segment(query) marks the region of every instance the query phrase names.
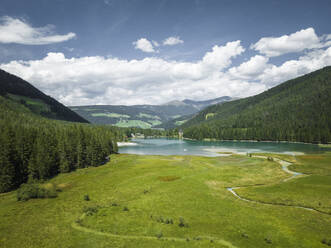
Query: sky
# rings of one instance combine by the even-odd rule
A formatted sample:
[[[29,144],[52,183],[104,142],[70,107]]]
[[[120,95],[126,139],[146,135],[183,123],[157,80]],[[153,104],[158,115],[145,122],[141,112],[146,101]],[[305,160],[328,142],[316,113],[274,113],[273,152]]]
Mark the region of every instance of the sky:
[[[44,92],[67,106],[104,104],[121,105],[148,104],[162,104],[169,101],[186,99],[205,100],[223,96],[246,97],[260,93],[285,81],[324,67],[331,64],[331,0],[304,1],[290,0],[108,0],[1,0],[0,13],[0,68],[23,78]]]

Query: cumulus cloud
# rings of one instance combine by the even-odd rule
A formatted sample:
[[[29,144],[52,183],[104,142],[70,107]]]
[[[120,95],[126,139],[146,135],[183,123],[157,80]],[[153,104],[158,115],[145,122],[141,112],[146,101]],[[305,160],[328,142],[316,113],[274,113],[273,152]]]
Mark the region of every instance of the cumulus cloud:
[[[179,38],[181,37],[170,37],[166,38],[163,42],[163,45],[167,45],[170,46],[184,43],[184,41]]]
[[[207,52],[203,58],[202,61],[207,67],[214,70],[221,69],[228,67],[231,63],[231,59],[244,52],[245,50],[240,44],[240,40],[232,42],[228,42],[225,46],[218,46],[216,45],[213,47],[211,52]]]
[[[298,58],[286,61],[279,65],[272,64],[272,59],[265,55],[255,54],[246,61],[238,65],[232,66],[233,60],[244,53],[245,49],[239,40],[213,47],[202,56],[197,62],[185,62],[154,57],[148,57],[138,60],[134,59],[128,60],[110,57],[92,56],[88,57],[68,58],[62,53],[49,53],[43,59],[27,61],[13,61],[0,65],[1,68],[21,77],[55,98],[68,105],[115,104],[161,104],[171,100],[188,98],[200,100],[227,95],[235,97],[244,97],[256,94],[285,81],[321,68],[331,64],[331,47],[326,47],[330,37],[326,35],[319,38],[321,46],[304,51]]]
[[[137,49],[147,53],[151,53],[156,52],[153,46],[152,41],[151,43],[148,39],[144,38],[141,38],[136,41],[132,43],[135,47],[135,49]],[[159,44],[154,42],[153,41],[154,45],[157,44],[156,46]]]
[[[63,35],[58,35],[53,33],[54,26],[48,25],[44,27],[40,27],[36,28],[31,26],[23,20],[17,19],[7,16],[0,18],[0,43],[14,43],[28,45],[42,45],[54,43],[63,42],[71,39],[75,37],[75,33],[70,32],[70,33]]]
[[[279,66],[270,65],[258,76],[258,80],[262,83],[271,86],[277,85],[279,83],[305,74],[319,69],[329,65],[331,65],[331,46],[325,50],[320,49],[310,52],[300,57],[296,60],[290,60],[285,62]]]
[[[217,97],[221,95],[228,95],[245,96],[264,89],[264,85],[253,84],[240,80],[234,80],[225,74],[225,70],[231,63],[231,59],[237,56],[244,50],[241,46],[239,41],[234,41],[221,46],[216,46],[200,60],[196,62],[187,62],[169,61],[151,56],[140,60],[126,60],[115,58],[107,58],[98,56],[75,58],[67,58],[61,53],[50,53],[44,58],[40,60],[22,61],[14,61],[0,66],[3,69],[19,76],[32,83],[37,87],[56,98],[66,105],[107,104],[140,104],[144,103],[155,104],[160,104],[173,99],[191,98],[202,99]]]
[[[278,37],[266,37],[262,38],[255,44],[251,45],[251,49],[258,51],[262,54],[264,54],[269,57],[273,57],[282,55],[287,53],[300,52],[306,49],[320,48],[324,46],[328,46],[328,44],[323,44],[323,38],[317,36],[313,28],[306,28],[308,29],[303,29],[299,31],[289,35],[285,35]],[[325,37],[327,40],[328,36]]]
[[[232,67],[229,71],[230,74],[235,77],[246,79],[251,79],[262,73],[269,65],[267,64],[269,59],[266,57],[259,55],[255,55],[257,56],[252,57],[246,62],[244,62],[237,67]]]

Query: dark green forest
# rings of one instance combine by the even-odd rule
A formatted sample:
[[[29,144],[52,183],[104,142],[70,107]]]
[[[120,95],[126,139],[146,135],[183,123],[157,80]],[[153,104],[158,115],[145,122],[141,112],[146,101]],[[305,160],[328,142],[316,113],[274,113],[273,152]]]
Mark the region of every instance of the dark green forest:
[[[184,137],[201,140],[203,139],[232,140],[260,140],[285,141],[319,143],[324,143],[331,142],[331,66],[322,69],[286,82],[268,90],[258,95],[225,103],[221,105],[214,105],[207,108],[181,126],[184,130]]]
[[[32,111],[32,112],[50,119],[63,120],[67,121],[76,122],[88,123],[88,121],[83,118],[76,113],[54,99],[52,97],[48,96],[42,92],[26,81],[9,73],[5,71],[0,69],[0,95],[8,97],[17,102],[24,105]]]
[[[28,181],[42,180],[50,178],[60,173],[69,172],[78,168],[83,168],[91,166],[98,166],[106,161],[108,155],[117,151],[117,145],[116,140],[123,140],[124,132],[114,127],[93,126],[86,124],[73,123],[46,119],[32,113],[24,105],[20,105],[4,97],[0,97],[0,163],[0,192],[5,192],[17,188],[19,185]]]

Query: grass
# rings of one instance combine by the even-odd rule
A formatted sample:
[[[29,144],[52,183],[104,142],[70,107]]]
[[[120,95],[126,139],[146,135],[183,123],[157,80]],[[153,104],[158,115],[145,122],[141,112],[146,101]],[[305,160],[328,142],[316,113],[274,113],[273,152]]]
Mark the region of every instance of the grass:
[[[162,124],[162,122],[158,120],[148,120],[148,121],[152,126],[156,126],[160,124]]]
[[[318,144],[319,147],[326,148],[331,148],[331,144]]]
[[[120,127],[134,127],[147,128],[151,128],[152,125],[150,123],[139,120],[122,120],[118,122],[114,125]]]
[[[210,118],[215,116],[215,113],[207,113],[205,117],[206,121],[209,117]]]
[[[131,118],[129,117],[131,116],[122,114],[114,113],[92,113],[91,115],[94,117],[102,117],[117,118]]]
[[[179,121],[176,121],[175,124],[176,126],[180,126],[181,125],[188,121],[189,120],[183,120]]]
[[[293,163],[289,168],[290,170],[298,172],[304,173],[305,175],[293,180],[259,187],[251,187],[238,189],[237,192],[240,196],[257,201],[288,205],[293,205],[313,208],[320,211],[331,214],[331,152],[315,155],[305,155],[295,156],[276,154],[272,154],[271,156],[285,160]]]
[[[296,156],[296,163],[289,167],[292,169],[299,172],[307,174],[312,174],[316,175],[331,176],[331,152],[329,152],[322,154],[314,155]]]
[[[227,187],[263,184],[280,186],[282,190],[274,190],[280,200],[300,194],[304,201],[311,201],[312,194],[302,194],[307,190],[294,184],[315,186],[316,195],[323,195],[330,186],[330,180],[321,180],[322,175],[311,176],[291,180],[282,184],[278,183],[289,177],[276,162],[236,155],[214,158],[191,156],[145,156],[121,154],[111,156],[110,162],[103,166],[78,170],[74,172],[59,175],[48,182],[45,187],[61,188],[57,198],[45,199],[31,199],[26,202],[16,202],[16,192],[0,195],[0,247],[246,247],[325,247],[321,240],[330,238],[331,224],[331,216],[292,207],[274,206],[246,202],[236,198],[225,188]],[[327,195],[319,199],[326,207],[329,203]],[[89,201],[84,200],[85,195],[89,196]]]
[[[7,94],[11,99],[17,102],[22,102],[23,100],[26,106],[27,106],[35,112],[38,113],[46,113],[51,111],[50,106],[45,103],[41,100],[39,99],[35,99],[23,96],[16,95],[12,94]]]
[[[161,118],[159,116],[147,114],[145,113],[139,113],[138,117],[140,118],[144,118],[155,119],[160,120]]]

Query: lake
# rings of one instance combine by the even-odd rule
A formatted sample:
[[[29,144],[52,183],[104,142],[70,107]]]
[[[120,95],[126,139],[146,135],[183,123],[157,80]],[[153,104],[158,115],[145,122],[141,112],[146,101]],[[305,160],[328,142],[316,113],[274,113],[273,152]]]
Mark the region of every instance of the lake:
[[[188,155],[211,156],[219,156],[218,152],[232,152],[241,154],[262,152],[291,154],[310,153],[318,153],[331,150],[327,148],[323,148],[313,144],[294,143],[282,142],[260,142],[238,141],[216,141],[212,142],[206,141],[201,141],[183,140],[175,139],[159,138],[157,139],[132,139],[131,142],[136,143],[136,145],[119,147],[119,152],[124,153],[146,155]]]

